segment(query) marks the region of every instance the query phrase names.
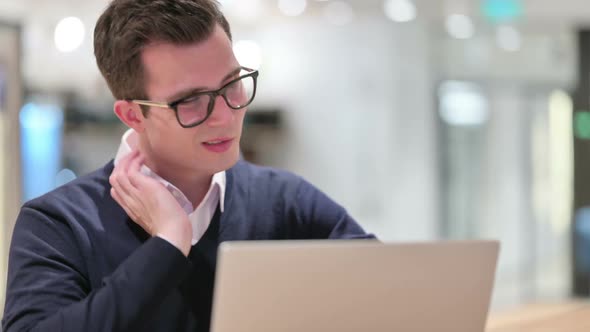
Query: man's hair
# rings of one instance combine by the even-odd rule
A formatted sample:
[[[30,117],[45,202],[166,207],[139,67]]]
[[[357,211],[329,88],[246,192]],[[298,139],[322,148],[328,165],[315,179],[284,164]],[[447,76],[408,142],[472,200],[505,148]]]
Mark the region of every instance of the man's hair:
[[[98,20],[94,32],[94,52],[98,66],[108,85],[114,97],[119,100],[130,99],[147,99],[145,88],[145,74],[141,59],[141,52],[144,47],[154,42],[165,42],[180,45],[186,45],[200,42],[206,40],[212,33],[217,24],[221,25],[231,41],[231,32],[228,22],[220,10],[217,1],[213,0],[113,0]]]

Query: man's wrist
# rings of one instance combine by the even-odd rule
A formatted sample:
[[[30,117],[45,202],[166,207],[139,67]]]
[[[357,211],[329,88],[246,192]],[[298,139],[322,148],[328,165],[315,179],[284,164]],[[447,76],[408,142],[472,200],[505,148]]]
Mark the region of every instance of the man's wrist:
[[[189,241],[188,240],[188,244],[183,242],[187,242],[180,239],[161,233],[156,233],[154,236],[161,238],[171,244],[179,250],[180,250],[185,257],[188,257],[188,255],[190,251],[191,246]]]

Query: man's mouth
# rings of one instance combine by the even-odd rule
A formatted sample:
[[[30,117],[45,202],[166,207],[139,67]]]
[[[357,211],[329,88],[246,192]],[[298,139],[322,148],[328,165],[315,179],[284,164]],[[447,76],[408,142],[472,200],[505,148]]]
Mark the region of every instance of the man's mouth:
[[[227,141],[228,140],[217,140],[215,141],[210,141],[204,142],[204,144],[209,145],[213,145],[220,144]]]
[[[212,152],[224,152],[226,151],[232,146],[233,138],[227,138],[223,137],[225,138],[217,138],[212,140],[206,141],[202,143],[204,147],[208,150]]]

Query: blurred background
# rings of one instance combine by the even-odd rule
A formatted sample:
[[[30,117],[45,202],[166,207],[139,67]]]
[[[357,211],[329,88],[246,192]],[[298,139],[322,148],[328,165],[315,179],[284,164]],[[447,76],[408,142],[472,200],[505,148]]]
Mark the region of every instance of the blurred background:
[[[535,301],[556,301],[572,297],[588,297],[590,280],[590,154],[590,13],[587,0],[228,0],[220,1],[233,29],[235,51],[242,65],[260,69],[259,94],[246,116],[242,150],[246,160],[291,170],[308,179],[345,207],[368,230],[386,241],[494,238],[502,243],[492,307],[497,310]],[[94,62],[92,34],[95,22],[109,1],[105,0],[0,0],[0,167],[0,311],[4,303],[7,250],[14,221],[22,203],[101,166],[114,157],[124,129],[112,112],[113,99]]]

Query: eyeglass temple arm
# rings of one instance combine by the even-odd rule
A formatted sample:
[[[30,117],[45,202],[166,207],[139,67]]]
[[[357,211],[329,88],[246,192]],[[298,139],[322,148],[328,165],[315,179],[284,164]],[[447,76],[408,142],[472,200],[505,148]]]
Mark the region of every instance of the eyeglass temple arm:
[[[156,107],[170,108],[169,104],[165,103],[161,103],[143,100],[131,100],[131,102],[141,105]]]

